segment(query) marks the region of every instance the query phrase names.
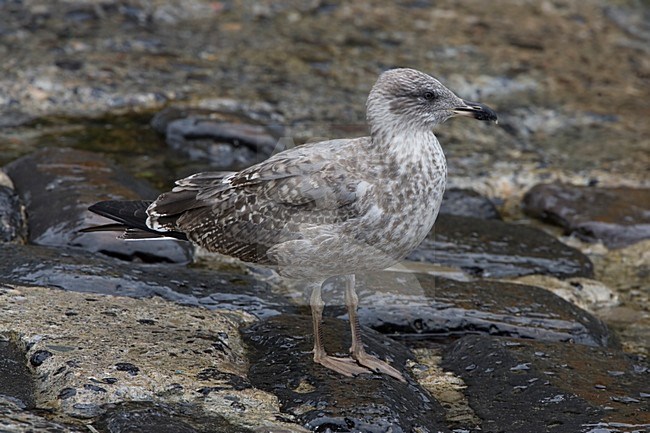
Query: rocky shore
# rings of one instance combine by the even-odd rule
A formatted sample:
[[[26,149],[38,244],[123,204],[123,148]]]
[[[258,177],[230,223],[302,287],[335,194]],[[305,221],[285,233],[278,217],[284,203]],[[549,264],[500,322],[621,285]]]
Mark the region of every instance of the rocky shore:
[[[650,198],[647,107],[650,8],[642,1],[437,2],[409,1],[390,3],[293,2],[72,0],[0,2],[0,138],[0,431],[14,432],[481,432],[642,433],[650,430]],[[437,133],[449,159],[450,183],[438,221],[426,240],[403,263],[386,271],[359,276],[360,316],[368,349],[404,373],[407,384],[376,374],[347,379],[311,362],[310,319],[305,294],[270,271],[194,249],[178,241],[123,242],[106,233],[82,233],[78,230],[104,221],[86,210],[97,200],[152,198],[178,178],[196,171],[241,169],[282,149],[316,139],[366,134],[362,106],[369,87],[383,68],[407,65],[432,73],[465,98],[486,101],[500,112],[500,127],[449,121]],[[334,278],[326,291],[326,347],[344,355],[350,343],[341,287]]]

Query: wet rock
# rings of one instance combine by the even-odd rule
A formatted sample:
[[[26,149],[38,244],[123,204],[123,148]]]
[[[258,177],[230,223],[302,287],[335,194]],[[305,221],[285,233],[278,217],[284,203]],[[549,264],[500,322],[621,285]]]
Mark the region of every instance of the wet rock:
[[[25,350],[16,343],[15,339],[11,338],[11,334],[0,333],[0,398],[8,399],[22,409],[30,409],[34,407],[34,383],[30,372],[25,361]]]
[[[6,166],[7,173],[12,179],[18,192],[25,204],[28,217],[29,241],[35,244],[61,246],[68,245],[80,247],[92,251],[128,259],[139,259],[146,262],[157,261],[187,262],[191,260],[191,245],[173,240],[163,240],[155,242],[126,242],[116,239],[116,234],[111,232],[97,233],[80,233],[80,229],[95,225],[107,224],[107,220],[88,211],[87,207],[95,202],[108,199],[154,199],[158,193],[143,182],[137,180],[118,167],[108,162],[98,154],[70,149],[45,149],[19,159]]]
[[[611,248],[623,247],[650,237],[650,189],[639,189],[623,187],[615,188],[606,188],[579,186],[555,183],[535,185],[524,197],[524,211],[530,215],[559,225],[565,229],[567,233],[572,233],[585,240],[592,242],[600,240],[607,246]]]
[[[87,433],[88,429],[82,425],[76,425],[57,422],[48,419],[35,413],[25,410],[15,403],[0,396],[0,431],[4,432],[19,433]]]
[[[285,120],[273,105],[265,102],[249,102],[226,98],[205,98],[193,101],[191,105],[177,103],[167,107],[155,114],[150,122],[153,129],[161,135],[165,135],[169,124],[174,121],[190,117],[212,118],[235,123],[251,123],[263,125],[275,136],[283,136]]]
[[[275,420],[279,409],[276,397],[256,389],[238,386],[234,376],[245,382],[248,365],[238,328],[251,323],[255,319],[246,313],[222,310],[209,312],[168,302],[160,298],[136,299],[85,293],[76,293],[38,287],[4,287],[0,291],[0,333],[16,335],[28,350],[23,355],[23,365],[38,351],[48,350],[53,355],[34,369],[36,407],[46,407],[60,418],[81,418],[90,422],[107,413],[105,420],[123,429],[127,420],[137,424],[138,410],[132,407],[122,411],[111,405],[132,401],[150,401],[174,405],[174,421],[169,419],[171,413],[162,408],[146,408],[139,411],[143,419],[165,419],[172,425],[182,428],[189,426],[201,432],[212,431],[193,423],[182,411],[183,407],[211,416],[223,417],[236,428],[265,427],[272,431],[292,431],[293,424]],[[127,364],[138,367],[138,375],[131,374],[132,368],[119,368]],[[70,310],[84,312],[77,315],[65,315]],[[153,321],[143,325],[141,318]],[[209,394],[198,390],[210,388]]]
[[[571,278],[563,280],[548,276],[538,275],[530,275],[511,280],[517,283],[540,287],[550,291],[576,306],[591,312],[597,311],[606,308],[616,307],[619,303],[619,297],[616,292],[600,281],[592,279],[580,278]]]
[[[37,367],[43,364],[48,358],[52,356],[51,352],[47,350],[40,350],[33,353],[32,354],[29,360],[30,364],[34,367]]]
[[[383,272],[357,277],[357,286],[360,302],[359,319],[362,324],[385,334],[398,336],[406,340],[424,340],[441,341],[460,336],[476,333],[549,341],[572,342],[593,346],[618,347],[618,341],[598,318],[540,287],[489,280],[459,281],[422,274],[408,274],[397,272]],[[338,285],[327,289],[335,292],[330,296],[342,302],[343,296]],[[344,314],[340,307],[328,314]]]
[[[110,433],[129,433],[133,432],[146,433],[203,433],[212,432],[253,433],[253,430],[231,424],[224,418],[217,415],[210,416],[201,412],[198,408],[187,405],[182,406],[178,405],[174,406],[142,402],[131,402],[109,406],[107,411],[95,424],[100,431]]]
[[[293,310],[284,299],[272,293],[270,285],[251,275],[243,275],[241,270],[218,271],[187,268],[180,265],[148,265],[131,263],[99,255],[93,256],[81,250],[44,247],[29,245],[0,244],[0,282],[11,284],[28,284],[48,286],[70,291],[137,297],[159,296],[179,304],[245,311],[259,317],[266,317]],[[67,312],[67,316],[73,317],[79,314]]]
[[[241,113],[216,112],[198,108],[169,108],[156,115],[152,121],[155,129],[164,133],[167,144],[173,149],[185,155],[192,160],[207,161],[214,170],[239,170],[266,159],[275,151],[285,150],[277,145],[279,136],[274,136],[269,128],[258,123]]]
[[[250,357],[251,363],[248,376],[253,386],[274,393],[278,398],[284,413],[293,417],[301,424],[312,431],[344,431],[367,432],[412,431],[449,432],[444,423],[444,410],[428,393],[409,378],[407,385],[389,377],[370,374],[347,378],[314,363],[312,355],[311,320],[308,316],[286,316],[275,317],[253,325],[243,330],[242,334],[252,353]],[[364,330],[363,338],[369,352],[387,360],[396,369],[403,371],[406,359],[412,356],[405,347],[369,330]],[[329,353],[341,356],[347,355],[350,343],[349,326],[346,322],[329,319],[324,322],[324,344]]]
[[[647,313],[647,307],[650,303],[650,292],[648,282],[650,278],[650,240],[645,240],[624,248],[609,250],[605,256],[595,257],[595,262],[597,278],[613,288],[619,294],[620,304],[611,308],[599,311],[599,316],[605,320],[610,327],[616,331],[621,340],[625,351],[632,353],[642,354],[646,356],[650,355],[650,317]]]
[[[464,393],[466,386],[460,377],[449,371],[444,370],[441,366],[441,355],[444,345],[425,344],[413,349],[417,362],[413,365],[412,372],[422,386],[430,392],[433,396],[445,409],[447,423],[454,433],[461,432],[468,426],[473,427],[480,425],[480,420],[473,411]]]
[[[24,207],[14,189],[13,183],[4,172],[0,169],[0,242],[24,242],[27,237],[27,228],[25,218],[25,212]]]
[[[444,351],[442,366],[460,376],[467,386],[465,394],[476,415],[481,419],[480,431],[523,433],[542,431],[577,432],[591,426],[591,430],[605,433],[641,431],[637,428],[650,424],[650,401],[642,397],[647,390],[648,378],[648,366],[621,353],[601,348],[567,344],[477,336],[466,336]]]
[[[446,214],[479,218],[484,219],[496,219],[500,221],[501,217],[497,209],[491,200],[472,190],[452,188],[445,191],[445,192],[440,210],[440,214]]]
[[[131,363],[127,362],[119,362],[114,365],[114,366],[117,371],[122,371],[126,372],[130,375],[133,376],[137,376],[137,375],[140,370],[140,368]]]
[[[423,261],[460,268],[475,276],[495,278],[512,277],[534,274],[542,274],[560,277],[593,277],[593,266],[586,256],[577,250],[567,246],[543,231],[533,228],[499,221],[452,215],[439,215],[431,232],[419,247],[407,256],[408,260]]]

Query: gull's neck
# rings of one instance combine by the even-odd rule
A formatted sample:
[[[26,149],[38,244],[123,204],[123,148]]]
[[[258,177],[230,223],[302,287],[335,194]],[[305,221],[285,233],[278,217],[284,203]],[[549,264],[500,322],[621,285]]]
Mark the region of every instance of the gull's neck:
[[[395,163],[401,169],[409,170],[415,165],[425,168],[426,164],[434,164],[438,166],[445,166],[445,157],[437,138],[431,130],[404,122],[396,123],[389,122],[383,123],[371,122],[371,145],[373,151],[378,153],[388,160]]]

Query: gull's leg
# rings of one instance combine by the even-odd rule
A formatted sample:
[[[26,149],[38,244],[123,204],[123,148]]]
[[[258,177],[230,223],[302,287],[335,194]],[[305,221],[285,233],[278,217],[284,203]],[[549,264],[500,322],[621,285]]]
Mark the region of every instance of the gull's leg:
[[[387,363],[374,356],[367,354],[361,340],[361,334],[359,322],[357,314],[358,298],[355,289],[355,275],[346,275],[345,300],[351,327],[352,341],[350,352],[352,356],[357,362],[373,371],[389,375],[405,383],[406,381],[401,373]]]
[[[345,376],[353,376],[364,373],[370,373],[369,370],[359,365],[352,358],[338,358],[327,355],[322,342],[322,334],[321,325],[324,303],[321,296],[322,284],[318,283],[313,285],[310,301],[312,315],[314,339],[314,361]]]

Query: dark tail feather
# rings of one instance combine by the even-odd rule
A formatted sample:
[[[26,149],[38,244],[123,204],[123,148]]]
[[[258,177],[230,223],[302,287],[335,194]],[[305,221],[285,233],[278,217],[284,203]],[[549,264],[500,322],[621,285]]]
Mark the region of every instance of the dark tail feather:
[[[146,210],[152,202],[150,201],[125,201],[111,200],[109,201],[104,201],[91,205],[88,209],[92,212],[120,223],[115,225],[115,223],[91,227],[81,230],[81,232],[112,231],[124,231],[123,238],[128,239],[140,239],[166,237],[170,237],[182,240],[188,240],[184,233],[173,231],[158,231],[150,229],[146,224],[147,216]]]
[[[146,223],[147,215],[146,211],[148,207],[152,202],[150,201],[125,201],[112,200],[108,201],[104,201],[93,204],[88,209],[92,212],[118,222],[129,227],[145,230],[147,229]]]

